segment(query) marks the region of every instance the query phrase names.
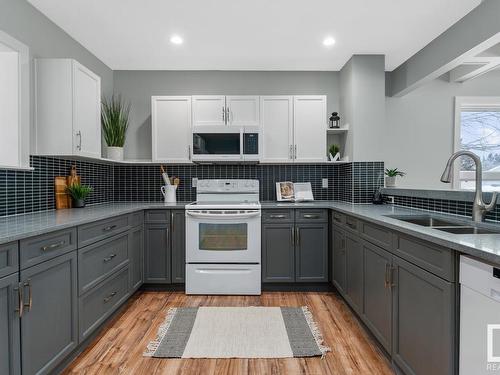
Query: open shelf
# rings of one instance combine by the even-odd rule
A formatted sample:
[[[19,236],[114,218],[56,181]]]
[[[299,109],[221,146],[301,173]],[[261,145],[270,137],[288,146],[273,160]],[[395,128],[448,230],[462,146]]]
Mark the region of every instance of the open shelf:
[[[334,128],[327,128],[327,134],[344,134],[344,133],[348,132],[349,128],[348,126],[344,126],[346,127]]]

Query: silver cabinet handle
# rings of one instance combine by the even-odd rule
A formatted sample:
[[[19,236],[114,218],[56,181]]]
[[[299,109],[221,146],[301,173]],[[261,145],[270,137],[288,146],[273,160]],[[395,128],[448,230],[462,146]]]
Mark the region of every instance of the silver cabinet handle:
[[[173,234],[175,230],[174,217],[174,213],[172,209],[171,214],[171,230]]]
[[[191,147],[189,144],[188,149],[188,158],[190,162],[192,160],[191,153]]]
[[[229,126],[231,120],[230,117],[231,111],[230,113],[230,109],[228,106],[226,109],[227,113],[226,114],[226,122]]]
[[[31,281],[29,278],[27,281],[23,283],[23,288],[28,287],[28,303],[24,305],[28,312],[32,309],[32,292]],[[24,301],[23,302],[24,304]]]
[[[50,245],[48,245],[41,247],[41,250],[44,251],[53,250],[62,246],[66,243],[65,242],[64,240]]]
[[[24,288],[22,283],[19,283],[17,288],[14,289],[17,291],[19,301],[18,302],[18,308],[14,311],[18,312],[20,319],[23,315],[24,311],[24,295],[23,290]]]
[[[115,258],[116,256],[116,254],[110,254],[109,256],[103,259],[103,262],[107,263],[108,262]]]
[[[222,107],[222,120],[225,124],[226,122],[225,113],[226,113],[225,111],[225,107]]]
[[[290,145],[289,148],[289,159],[292,159],[293,161],[293,145]]]
[[[81,131],[78,131],[76,134],[76,135],[79,139],[79,141],[76,147],[78,151],[81,151],[82,147],[82,135]]]
[[[394,281],[394,276],[393,272],[397,269],[395,268],[397,267],[391,266],[389,268],[389,279],[388,277],[389,284],[388,284],[390,289],[391,289],[397,286],[396,285]]]
[[[291,243],[293,247],[295,244],[295,233],[294,229],[296,228],[292,227],[291,230]]]
[[[109,231],[114,229],[118,226],[116,225],[113,225],[103,228],[103,231]]]
[[[297,159],[297,145],[295,145],[294,148],[294,159]]]
[[[298,227],[294,228],[296,229],[296,233],[295,238],[297,246],[298,245],[300,245],[300,231]]]
[[[104,301],[102,302],[106,303],[110,301],[117,293],[115,290],[114,292],[113,292],[102,300]]]
[[[271,214],[269,217],[273,219],[282,219],[286,218],[286,215],[280,214]]]
[[[390,283],[389,279],[390,265],[389,263],[386,263],[385,266],[384,284],[384,287],[387,288],[388,288]]]
[[[320,215],[314,214],[304,214],[303,217],[307,219],[319,219],[320,217]]]

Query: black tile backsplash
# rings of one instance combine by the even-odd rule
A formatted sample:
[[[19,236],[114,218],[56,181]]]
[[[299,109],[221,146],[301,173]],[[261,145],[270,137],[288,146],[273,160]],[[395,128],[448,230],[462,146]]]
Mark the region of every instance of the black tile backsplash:
[[[76,165],[83,184],[92,186],[94,190],[88,200],[88,204],[104,203],[114,201],[162,201],[160,187],[163,183],[160,174],[159,165],[129,165],[119,164],[115,165],[98,162],[84,161],[50,157],[32,156],[30,162],[35,171],[22,171],[0,170],[0,216],[42,211],[55,208],[54,195],[54,176],[67,176],[72,165]],[[275,183],[279,181],[311,182],[315,200],[339,200],[358,203],[369,203],[374,190],[383,182],[378,177],[383,171],[383,162],[356,162],[343,164],[305,164],[289,165],[285,164],[231,165],[168,165],[167,170],[169,175],[179,177],[181,181],[177,194],[178,201],[194,201],[197,190],[191,186],[193,178],[203,179],[216,178],[246,178],[260,180],[260,200],[265,201],[276,200]],[[328,188],[322,188],[322,178],[328,178]]]

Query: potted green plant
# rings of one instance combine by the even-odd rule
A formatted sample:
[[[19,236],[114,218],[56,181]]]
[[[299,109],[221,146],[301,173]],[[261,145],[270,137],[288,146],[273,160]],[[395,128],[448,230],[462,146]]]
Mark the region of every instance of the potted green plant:
[[[82,185],[78,183],[79,184],[74,184],[69,186],[67,189],[68,194],[72,197],[73,203],[73,207],[77,208],[81,208],[85,207],[85,201],[88,196],[93,190],[90,186],[88,186]]]
[[[114,160],[123,160],[123,148],[125,143],[127,130],[129,125],[130,103],[126,103],[119,94],[118,96],[113,95],[110,99],[103,98],[101,106],[101,120],[104,137],[107,147],[107,158]]]
[[[403,177],[407,174],[403,171],[399,171],[397,167],[393,169],[386,169],[385,172],[386,177],[385,178],[386,187],[395,187],[396,185],[396,179],[399,175],[399,177]]]
[[[329,153],[330,161],[335,161],[340,160],[340,149],[338,145],[334,144],[332,145],[331,145],[329,149]]]

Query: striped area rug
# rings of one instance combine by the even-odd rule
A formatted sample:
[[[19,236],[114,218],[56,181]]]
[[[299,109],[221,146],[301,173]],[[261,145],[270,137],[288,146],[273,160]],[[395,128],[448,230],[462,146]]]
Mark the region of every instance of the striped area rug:
[[[145,356],[161,358],[281,358],[322,356],[331,349],[323,345],[323,338],[309,310],[305,307],[294,308],[286,307],[200,307],[196,308],[171,308],[168,312],[165,321],[161,326],[156,339],[148,345]]]

